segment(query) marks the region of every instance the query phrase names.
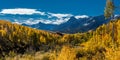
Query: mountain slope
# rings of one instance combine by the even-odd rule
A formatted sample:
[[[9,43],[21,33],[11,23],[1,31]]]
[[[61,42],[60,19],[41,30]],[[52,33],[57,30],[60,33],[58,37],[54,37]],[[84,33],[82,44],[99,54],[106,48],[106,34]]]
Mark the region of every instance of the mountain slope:
[[[50,43],[50,44],[56,40],[59,39],[60,36],[59,35],[54,33],[50,33],[46,31],[38,30],[22,26],[17,24],[13,24],[7,21],[1,20],[0,21],[0,55],[4,52],[6,52],[15,51],[19,53],[23,53],[28,49],[30,48],[37,51],[38,50],[40,50],[40,47],[43,47],[43,45],[46,45]]]
[[[94,16],[81,15],[75,16],[64,17],[60,19],[56,17],[51,17],[51,18],[47,16],[41,16],[37,14],[29,15],[21,15],[17,14],[15,15],[7,14],[1,15],[0,13],[0,19],[5,20],[11,21],[13,23],[22,24],[22,25],[38,29],[43,30],[51,31],[55,32],[70,33],[86,32],[90,30],[94,30],[98,27],[105,23],[108,23],[109,21],[108,19],[107,21],[104,17],[104,15]],[[115,15],[115,18],[119,18],[120,17],[119,15]]]
[[[22,24],[25,26],[30,26],[30,27],[39,29],[51,31],[55,31],[65,33],[73,33],[82,32],[86,32],[90,30],[94,30],[101,25],[105,23],[108,23],[109,21],[110,20],[105,20],[105,18],[102,14],[101,16],[90,17],[86,18],[82,18],[76,19],[74,16],[72,17],[66,22],[59,25],[47,24],[41,23],[30,25]]]
[[[87,18],[83,18],[77,19],[73,17],[71,17],[71,18],[68,22],[64,23],[57,27],[57,30],[61,32],[63,32],[66,33],[64,32],[69,33],[73,33],[82,32],[86,32],[90,30],[94,30],[101,25],[105,23],[109,22],[109,20],[105,20],[103,15],[100,16]]]
[[[13,23],[22,24],[22,25],[38,29],[43,30],[51,31],[55,32],[70,33],[86,32],[90,30],[94,30],[98,27],[105,23],[108,23],[109,21],[110,20],[105,20],[104,15],[96,16],[89,16],[89,18],[86,14],[86,17],[80,17],[80,15],[78,19],[76,16],[74,16],[69,18],[65,17],[61,19],[53,18],[49,18],[46,16],[42,17],[44,16],[40,16],[36,14],[32,15],[13,15],[7,14],[5,15],[0,15],[0,19],[2,19],[10,21]],[[116,14],[116,18],[119,18],[120,17],[119,15],[117,16]],[[59,24],[54,24],[56,23],[61,23]]]
[[[2,55],[3,57],[5,53],[7,56],[9,52],[14,51],[17,53],[23,54],[27,51],[32,51],[30,50],[38,51],[42,51],[57,50],[55,49],[59,47],[58,51],[59,50],[60,50],[64,44],[68,44],[68,42],[73,45],[75,45],[79,43],[81,43],[85,41],[88,41],[86,40],[90,38],[85,38],[90,34],[85,33],[83,36],[83,34],[79,34],[77,35],[78,37],[75,37],[76,35],[67,34],[61,35],[61,33],[57,33],[44,31],[30,28],[16,24],[13,24],[9,22],[4,20],[0,20],[0,58]],[[79,37],[80,35],[82,37]],[[71,38],[73,39],[70,39]],[[81,40],[82,39],[84,40]]]
[[[114,20],[116,21],[111,21],[107,24],[104,24],[96,29],[95,31],[91,31],[84,33],[69,34],[65,34],[62,36],[55,33],[51,33],[44,31],[39,30],[26,27],[15,24],[11,24],[10,22],[4,21],[0,21],[0,54],[1,52],[0,57],[2,57],[6,54],[11,53],[9,52],[14,51],[19,55],[18,53],[23,53],[23,56],[22,56],[17,59],[22,59],[22,58],[26,59],[35,58],[32,60],[37,60],[37,57],[42,54],[41,52],[38,56],[38,53],[35,51],[44,51],[43,53],[46,54],[43,58],[42,60],[46,59],[53,60],[59,60],[64,59],[69,60],[78,60],[76,59],[85,60],[89,60],[87,59],[94,60],[119,60],[120,52],[120,20]],[[28,52],[33,52],[33,50],[35,50],[34,57],[31,53],[30,55],[28,54],[27,56],[26,50],[30,51]],[[16,55],[11,57],[10,57],[11,55],[8,56],[12,59],[16,59],[13,57],[17,57]],[[28,57],[23,57],[26,56]],[[68,58],[69,56],[69,59]]]

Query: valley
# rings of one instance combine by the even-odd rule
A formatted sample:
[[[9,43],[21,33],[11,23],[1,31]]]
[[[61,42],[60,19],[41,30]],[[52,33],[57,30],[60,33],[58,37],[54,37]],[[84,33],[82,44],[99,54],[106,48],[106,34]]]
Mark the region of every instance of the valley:
[[[120,29],[119,30],[120,26],[119,24],[120,22],[119,20],[113,21],[109,22],[111,23],[105,24],[104,24],[96,29],[95,31],[91,31],[83,33],[69,34],[65,34],[62,36],[58,34],[54,33],[51,33],[46,31],[34,29],[27,27],[16,24],[13,24],[7,21],[0,20],[0,55],[1,59],[5,59],[4,58],[8,60],[9,58],[9,60],[16,59],[14,60],[22,59],[27,60],[25,59],[32,60],[45,60],[43,59],[51,60],[68,59],[66,58],[70,56],[72,57],[68,60],[83,59],[95,59],[95,60],[100,58],[105,59],[106,59],[110,60],[109,58],[111,57],[111,60],[112,60],[115,59],[119,59],[119,55],[117,54],[119,51],[120,46],[119,45],[120,33],[119,35]],[[112,32],[109,32],[113,29],[112,28],[114,22],[114,34]],[[112,38],[112,36],[113,38],[113,34],[114,35],[114,43]],[[109,24],[109,28],[107,27],[108,25]],[[40,57],[39,58],[37,57],[38,55]],[[110,55],[113,54],[114,56]],[[40,56],[41,56],[42,56],[41,59]]]

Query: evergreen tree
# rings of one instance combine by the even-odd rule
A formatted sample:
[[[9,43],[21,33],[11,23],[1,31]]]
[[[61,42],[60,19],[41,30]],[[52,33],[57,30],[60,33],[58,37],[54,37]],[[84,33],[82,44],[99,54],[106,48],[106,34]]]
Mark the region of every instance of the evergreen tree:
[[[105,11],[104,15],[106,19],[110,18],[111,20],[111,17],[113,21],[114,19],[114,13],[116,8],[114,4],[113,0],[107,0],[105,9],[104,13]],[[113,23],[112,21],[112,33],[111,34],[113,43],[115,43],[116,40],[116,36],[115,38],[117,31],[114,30],[116,30],[115,25],[114,21]],[[115,44],[115,45],[116,45],[117,44]]]
[[[114,0],[107,0],[106,5],[104,12],[104,15],[106,19],[111,18],[109,17],[114,17],[114,13],[115,7],[113,1]]]

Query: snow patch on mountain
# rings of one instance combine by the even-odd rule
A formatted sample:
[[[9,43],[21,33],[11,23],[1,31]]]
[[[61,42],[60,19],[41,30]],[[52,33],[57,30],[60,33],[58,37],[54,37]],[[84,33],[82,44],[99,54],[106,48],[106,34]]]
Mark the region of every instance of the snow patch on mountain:
[[[78,15],[74,17],[77,19],[84,18],[89,18],[89,16],[85,15]]]
[[[83,25],[83,26],[87,26],[91,23],[86,23],[84,24]]]

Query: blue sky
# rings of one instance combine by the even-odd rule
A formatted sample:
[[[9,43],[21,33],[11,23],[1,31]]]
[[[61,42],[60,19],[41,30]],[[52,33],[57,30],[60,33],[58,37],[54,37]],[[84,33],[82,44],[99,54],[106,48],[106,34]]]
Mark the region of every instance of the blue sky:
[[[49,24],[56,24],[58,25],[68,21],[70,18],[70,17],[74,16],[76,19],[83,18],[89,18],[91,16],[96,16],[103,15],[104,13],[104,9],[106,4],[106,0],[0,0],[0,19],[4,20],[8,20],[12,22],[14,22],[20,24],[24,23],[29,24],[36,24],[40,22],[42,23]],[[119,5],[120,7],[120,0],[114,0],[116,5]]]
[[[0,0],[0,10],[4,9],[19,8],[27,8],[38,9],[42,11],[56,13],[67,13],[77,15],[86,15],[93,16],[102,15],[104,13],[104,9],[106,1],[107,0]],[[120,2],[120,0],[116,0],[115,3],[119,4]]]

